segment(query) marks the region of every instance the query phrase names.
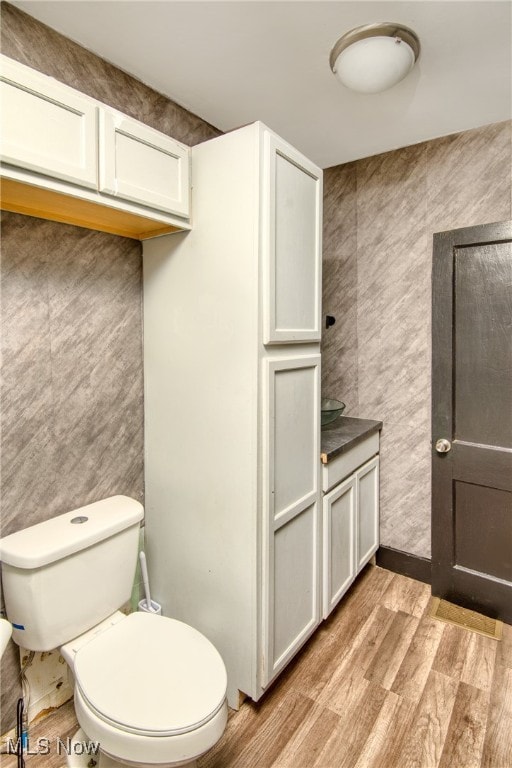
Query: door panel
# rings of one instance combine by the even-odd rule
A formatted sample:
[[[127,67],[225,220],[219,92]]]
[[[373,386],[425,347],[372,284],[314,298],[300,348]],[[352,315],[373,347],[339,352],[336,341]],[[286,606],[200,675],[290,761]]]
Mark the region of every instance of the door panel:
[[[459,441],[512,449],[512,407],[503,407],[510,404],[510,393],[512,382],[512,330],[511,326],[512,310],[512,262],[509,244],[493,243],[492,244],[456,249],[454,269],[455,285],[455,308],[456,324],[454,330],[455,399],[454,404],[455,438]],[[485,312],[480,310],[485,301]]]
[[[316,341],[320,341],[321,277],[321,243],[322,171],[289,145],[272,134],[265,132],[264,153],[264,192],[262,202],[263,223],[264,307],[264,318],[263,339],[265,344]]]
[[[274,370],[273,388],[274,392],[274,516],[278,517],[289,508],[316,491],[317,476],[315,456],[315,434],[317,417],[316,380],[316,368],[309,367],[281,369]]]
[[[293,654],[303,638],[307,637],[317,624],[317,586],[316,575],[317,557],[313,544],[316,537],[316,525],[317,507],[313,505],[276,530],[274,541],[274,615],[272,667],[276,672]]]
[[[492,446],[474,445],[457,441],[456,448],[452,456],[453,474],[459,481],[476,482],[481,485],[504,490],[512,491],[512,452],[505,450],[501,450]]]
[[[17,166],[85,187],[96,189],[98,184],[97,161],[97,106],[93,101],[57,81],[7,58],[1,57],[1,108],[2,162]]]
[[[352,476],[325,496],[323,500],[323,617],[327,617],[337,604],[352,582],[355,576],[355,545],[356,487],[355,476]]]
[[[263,652],[262,685],[266,686],[289,661],[320,622],[320,600],[321,530],[319,475],[320,403],[320,355],[303,355],[263,361],[263,412],[266,416],[263,431],[263,452],[262,581],[263,591],[262,636]]]
[[[456,480],[454,489],[455,507],[455,562],[456,566],[491,575],[512,582],[512,551],[511,496],[509,492]]]
[[[432,584],[433,594],[507,621],[512,619],[512,222],[503,222],[434,235],[433,286],[433,403]],[[451,441],[451,450],[439,454],[434,446],[440,437]]]
[[[144,124],[113,111],[100,109],[100,191],[153,208],[185,217],[189,215],[189,162],[190,152],[188,148]]]
[[[357,570],[360,570],[377,550],[379,541],[379,457],[376,457],[369,462],[356,472],[357,494],[358,499],[357,504],[358,512],[356,520],[357,530],[356,538],[357,542]]]
[[[316,253],[316,180],[297,167],[287,158],[280,154],[276,154],[275,189],[275,317],[276,329],[295,328],[299,330],[307,330],[315,327],[316,319],[316,309],[315,302],[311,300],[311,286],[315,284],[316,270],[315,259],[311,257]],[[294,274],[293,287],[290,281],[290,274]]]

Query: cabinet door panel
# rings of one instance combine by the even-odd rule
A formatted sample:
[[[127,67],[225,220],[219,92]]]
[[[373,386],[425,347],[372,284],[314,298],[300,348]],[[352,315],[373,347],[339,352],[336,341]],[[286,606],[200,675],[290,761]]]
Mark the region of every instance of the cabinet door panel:
[[[294,358],[284,358],[264,361],[264,389],[263,410],[265,414],[263,454],[263,646],[263,686],[272,680],[293,656],[320,621],[320,528],[321,524],[319,500],[319,412],[320,355],[305,355]]]
[[[320,341],[321,261],[321,212],[322,172],[289,145],[267,132],[265,136],[265,178],[262,204],[264,228],[263,233],[264,293],[264,343]]]
[[[93,189],[97,189],[97,107],[91,100],[57,81],[9,59],[1,57],[1,156],[2,162]]]
[[[274,514],[276,518],[309,497],[310,493],[316,493],[317,487],[316,450],[317,366],[305,368],[292,368],[275,370],[273,382],[274,396],[274,428],[273,432],[274,444],[274,484]]]
[[[357,529],[357,567],[358,571],[365,565],[378,548],[379,540],[379,457],[377,456],[362,467],[356,473],[358,504]]]
[[[318,504],[315,503],[275,530],[271,549],[272,565],[272,587],[268,609],[269,631],[266,646],[267,667],[264,671],[264,685],[274,678],[289,661],[318,625],[320,619],[319,610],[319,582],[318,521],[319,515]]]
[[[121,114],[101,109],[100,114],[100,191],[156,209],[182,216],[189,216],[189,149],[157,131]]]
[[[301,511],[319,497],[319,456],[320,426],[319,422],[320,404],[320,355],[305,355],[264,361],[264,398],[263,411],[266,415],[264,464],[268,464],[268,474],[265,492],[268,502],[269,515],[277,522],[287,519]]]
[[[327,617],[337,604],[354,579],[355,575],[355,547],[356,483],[353,476],[338,486],[325,496],[323,502],[323,617]]]

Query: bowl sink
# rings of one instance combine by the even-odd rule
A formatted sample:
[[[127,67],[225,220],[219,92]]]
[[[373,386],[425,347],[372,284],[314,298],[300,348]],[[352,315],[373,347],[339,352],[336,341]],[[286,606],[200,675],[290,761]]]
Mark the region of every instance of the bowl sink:
[[[324,426],[336,420],[345,409],[345,404],[338,400],[330,398],[322,398],[321,403],[321,425]]]

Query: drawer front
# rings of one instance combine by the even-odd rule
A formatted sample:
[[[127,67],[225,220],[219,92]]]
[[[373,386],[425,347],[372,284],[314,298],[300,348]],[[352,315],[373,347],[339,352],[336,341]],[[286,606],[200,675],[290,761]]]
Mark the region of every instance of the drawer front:
[[[165,212],[188,218],[190,213],[190,176],[189,172],[190,150],[169,137],[133,119],[116,112],[101,108],[100,113],[100,191],[107,194]]]
[[[2,162],[89,188],[97,189],[97,107],[95,103],[67,86],[6,57],[2,57],[0,80],[2,109],[0,130]]]
[[[374,433],[353,448],[333,459],[325,465],[322,465],[322,489],[324,492],[329,490],[344,479],[359,467],[379,452],[379,433]]]

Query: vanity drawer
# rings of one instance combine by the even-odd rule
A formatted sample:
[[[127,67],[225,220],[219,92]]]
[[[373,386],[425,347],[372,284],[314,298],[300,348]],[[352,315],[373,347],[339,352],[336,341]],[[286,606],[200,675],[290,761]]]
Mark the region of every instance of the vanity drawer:
[[[341,454],[322,466],[322,490],[326,492],[379,452],[379,433],[377,432],[369,436],[352,448]]]

